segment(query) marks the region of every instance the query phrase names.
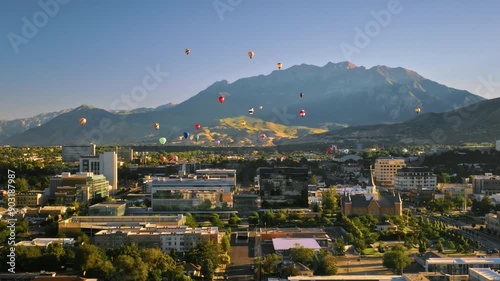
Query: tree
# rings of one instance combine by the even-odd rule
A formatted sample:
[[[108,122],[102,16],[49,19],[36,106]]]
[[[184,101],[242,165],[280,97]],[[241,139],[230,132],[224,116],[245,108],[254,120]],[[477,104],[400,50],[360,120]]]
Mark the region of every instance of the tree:
[[[436,247],[439,253],[443,253],[444,249],[444,248],[441,241],[439,241],[438,240],[437,245]]]
[[[317,256],[318,262],[318,266],[314,273],[316,275],[334,275],[336,274],[338,270],[335,257],[329,252],[325,251],[322,250]]]
[[[197,224],[196,220],[192,214],[188,213],[185,216],[186,220],[185,225],[190,227],[192,228],[196,228],[198,226],[198,222]]]
[[[259,224],[259,214],[257,212],[253,212],[248,218],[249,223],[250,225],[254,225],[255,226]]]
[[[322,198],[322,206],[324,210],[328,213],[332,213],[336,212],[338,205],[338,201],[336,189],[335,187],[330,187],[327,191],[323,193]]]
[[[343,256],[345,255],[345,243],[343,238],[342,237],[338,237],[340,238],[335,239],[334,246],[334,250],[336,254],[336,255]]]
[[[291,249],[290,248],[291,256],[290,254],[291,259],[295,262],[298,262],[306,265],[310,265],[313,259],[314,255],[314,251],[311,249],[306,248],[302,246],[298,246],[300,247],[295,247]]]
[[[383,265],[397,274],[402,274],[404,267],[408,266],[411,262],[405,251],[403,251],[396,249],[397,250],[392,250],[385,253],[384,252],[383,259]]]
[[[205,259],[202,264],[201,271],[202,277],[203,275],[203,280],[208,281],[212,281],[215,272],[215,268],[216,268],[210,259]]]
[[[231,213],[230,216],[229,220],[228,221],[228,225],[233,226],[237,226],[241,221],[241,220],[235,213]]]
[[[16,178],[15,181],[16,192],[21,193],[30,191],[29,190],[29,186],[28,181],[24,178]]]
[[[443,183],[450,183],[450,177],[448,173],[442,172],[442,173],[438,175],[438,182]]]
[[[119,255],[114,261],[115,272],[113,274],[113,279],[120,280],[137,280],[146,281],[148,277],[148,269],[146,265],[140,257],[135,258],[127,255]]]
[[[224,235],[222,238],[221,243],[221,248],[224,253],[230,252],[229,251],[230,247],[230,243],[228,235]]]
[[[318,183],[318,179],[316,175],[312,175],[309,181],[309,183],[313,185],[317,185]]]

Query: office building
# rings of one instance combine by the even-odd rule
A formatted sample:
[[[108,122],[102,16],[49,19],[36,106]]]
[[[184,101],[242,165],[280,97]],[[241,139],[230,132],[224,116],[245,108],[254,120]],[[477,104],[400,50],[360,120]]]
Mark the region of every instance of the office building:
[[[473,194],[477,194],[488,195],[490,196],[497,193],[500,193],[500,176],[494,175],[490,173],[486,173],[485,175],[475,175],[473,178]]]
[[[55,204],[60,205],[71,205],[75,202],[87,202],[93,199],[99,198],[103,198],[109,195],[110,185],[109,183],[104,175],[95,175],[92,173],[82,173],[72,174],[67,172],[62,174],[60,184],[56,189],[55,196]]]
[[[116,202],[105,202],[101,203],[95,204],[89,207],[89,215],[92,216],[121,216],[125,215],[126,207],[126,203]]]
[[[388,188],[394,188],[394,179],[399,169],[406,167],[404,158],[386,157],[376,159],[375,164],[375,184],[381,187]]]
[[[300,207],[304,208],[308,207],[308,192],[309,168],[297,167],[261,167],[257,169],[256,188],[260,189],[261,204],[262,208],[277,208]]]
[[[111,185],[111,189],[110,194],[115,194],[117,190],[118,178],[118,171],[117,156],[116,152],[112,151],[113,152],[105,152],[97,156],[85,156],[80,158],[80,172],[91,172],[97,175],[104,175]]]

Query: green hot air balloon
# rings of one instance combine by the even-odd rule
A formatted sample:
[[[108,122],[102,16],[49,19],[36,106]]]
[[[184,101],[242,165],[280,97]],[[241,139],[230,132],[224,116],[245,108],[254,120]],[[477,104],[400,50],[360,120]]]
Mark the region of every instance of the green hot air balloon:
[[[194,137],[195,141],[199,141],[199,137],[200,139],[199,135],[195,135]]]
[[[159,141],[162,145],[166,143],[166,141],[167,141],[165,137],[163,137],[159,139]]]

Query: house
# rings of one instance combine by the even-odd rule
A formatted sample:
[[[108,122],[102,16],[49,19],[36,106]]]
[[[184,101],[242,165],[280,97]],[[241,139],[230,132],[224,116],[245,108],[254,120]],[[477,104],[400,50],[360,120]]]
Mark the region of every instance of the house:
[[[195,265],[191,263],[187,263],[183,264],[185,274],[191,277],[201,277],[201,266]]]
[[[384,221],[386,222],[381,222],[377,224],[376,223],[376,227],[377,231],[381,232],[384,231],[397,231],[398,229],[397,225],[393,224],[388,221]]]

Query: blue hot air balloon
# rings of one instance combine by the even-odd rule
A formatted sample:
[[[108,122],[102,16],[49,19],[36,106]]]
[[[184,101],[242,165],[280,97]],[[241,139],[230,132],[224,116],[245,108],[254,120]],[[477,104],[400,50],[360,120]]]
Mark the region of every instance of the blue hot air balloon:
[[[184,136],[185,139],[188,139],[190,135],[188,132],[184,132],[183,136]]]

